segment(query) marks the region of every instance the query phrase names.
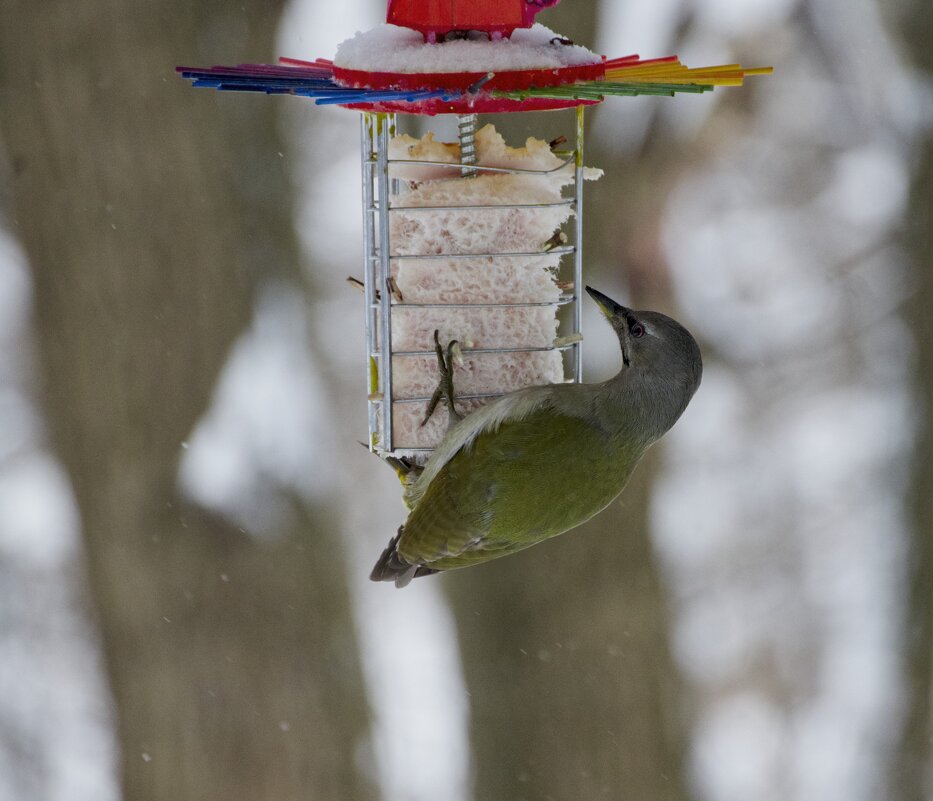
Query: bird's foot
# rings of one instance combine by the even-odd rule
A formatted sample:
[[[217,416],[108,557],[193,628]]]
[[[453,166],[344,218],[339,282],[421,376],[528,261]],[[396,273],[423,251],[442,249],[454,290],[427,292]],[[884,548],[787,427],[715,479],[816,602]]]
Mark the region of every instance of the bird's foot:
[[[383,462],[389,465],[395,472],[403,488],[404,493],[402,498],[407,498],[410,490],[412,488],[423,471],[424,467],[413,462],[408,457],[397,457],[389,455],[380,454],[375,452]],[[366,443],[360,442],[359,444],[368,450],[370,450]]]
[[[411,483],[418,478],[423,470],[423,466],[415,464],[406,457],[383,456],[383,460],[393,468],[403,484]]]
[[[449,417],[449,426],[461,420],[463,416],[456,410],[453,380],[453,373],[454,363],[459,357],[459,344],[457,340],[451,340],[446,347],[446,353],[439,341],[439,330],[434,331],[435,352],[437,357],[440,379],[438,385],[431,398],[424,418],[421,423],[422,427],[426,424],[443,398],[447,405]]]

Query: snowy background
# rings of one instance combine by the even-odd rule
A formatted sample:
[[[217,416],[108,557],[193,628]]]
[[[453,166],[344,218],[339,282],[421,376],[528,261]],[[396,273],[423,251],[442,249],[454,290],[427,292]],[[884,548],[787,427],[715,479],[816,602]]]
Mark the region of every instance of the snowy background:
[[[678,53],[689,66],[734,60],[776,65],[776,75],[702,97],[619,99],[589,115],[589,163],[608,171],[590,202],[603,208],[646,185],[597,160],[603,153],[623,164],[660,146],[678,166],[651,189],[649,243],[638,242],[660,266],[656,278],[606,233],[611,223],[595,222],[587,242],[587,280],[621,301],[659,296],[702,341],[706,366],[702,389],[664,444],[653,473],[647,516],[669,626],[665,636],[681,690],[672,712],[686,736],[681,770],[690,796],[707,801],[868,801],[894,797],[891,773],[910,703],[904,652],[914,450],[926,416],[914,383],[918,344],[904,310],[917,284],[901,236],[907,223],[913,170],[931,119],[929,87],[909,64],[889,10],[872,1],[631,0],[597,3],[595,50],[611,55]],[[419,581],[403,593],[366,581],[369,566],[404,514],[394,478],[354,442],[365,437],[364,365],[358,296],[345,287],[361,253],[357,115],[342,110],[267,99],[279,112],[294,192],[293,221],[304,256],[302,271],[258,282],[249,325],[236,337],[200,420],[178,448],[177,488],[189,503],[220,516],[260,543],[273,543],[296,503],[338,510],[351,612],[370,717],[368,738],[347,758],[371,779],[385,801],[479,801],[471,692],[455,606],[441,581]],[[11,210],[0,243],[0,800],[104,801],[121,797],[121,763],[152,758],[143,748],[130,755],[121,740],[82,545],[82,520],[69,477],[48,439],[30,265]],[[300,57],[331,56],[338,42],[380,21],[380,5],[362,0],[328,6],[308,0],[292,0],[281,19],[275,53]],[[591,309],[586,320],[588,378],[600,380],[616,368],[615,346]],[[582,40],[565,8],[560,27],[546,11],[541,21]],[[239,53],[207,49],[201,56],[214,63],[239,61]],[[627,797],[620,786],[605,797]]]

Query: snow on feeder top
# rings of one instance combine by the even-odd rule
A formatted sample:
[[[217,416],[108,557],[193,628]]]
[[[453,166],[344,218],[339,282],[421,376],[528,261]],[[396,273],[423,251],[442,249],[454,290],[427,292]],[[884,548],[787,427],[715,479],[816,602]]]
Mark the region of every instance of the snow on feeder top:
[[[408,90],[427,95],[407,97],[359,97],[360,102],[345,104],[352,108],[423,114],[450,113],[481,113],[515,111],[548,110],[598,102],[595,98],[590,100],[546,97],[516,99],[505,94],[537,87],[552,87],[597,79],[605,74],[605,59],[586,48],[575,45],[541,24],[515,31],[510,39],[462,38],[427,45],[418,31],[386,24],[356,35],[339,46],[333,65],[334,80],[342,85],[370,92]]]
[[[646,60],[634,55],[609,60],[533,21],[536,13],[558,0],[389,0],[388,22],[339,44],[334,60],[280,58],[279,64],[177,69],[196,86],[310,97],[319,105],[338,105],[362,112],[363,277],[370,449],[398,464],[423,464],[445,433],[446,414],[433,415],[432,392],[438,381],[435,341],[461,343],[454,379],[458,409],[467,413],[500,395],[529,385],[582,380],[583,182],[602,173],[583,168],[584,107],[602,102],[606,97],[707,92],[718,86],[741,85],[745,76],[771,72],[770,68],[746,69],[737,64],[689,70],[675,56]],[[510,147],[492,125],[478,128],[477,113],[570,109],[576,109],[570,136],[529,137],[522,147]],[[399,116],[446,114],[458,114],[459,141],[442,142],[431,131],[419,138],[398,131]],[[572,219],[571,237],[562,229]],[[572,255],[572,268],[561,262]]]

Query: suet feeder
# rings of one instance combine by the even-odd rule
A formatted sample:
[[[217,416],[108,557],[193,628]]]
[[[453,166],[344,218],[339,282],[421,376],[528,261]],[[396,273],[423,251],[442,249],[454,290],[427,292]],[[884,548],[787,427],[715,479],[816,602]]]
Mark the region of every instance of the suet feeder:
[[[303,96],[360,112],[366,360],[370,449],[380,454],[423,464],[446,429],[446,415],[438,414],[422,424],[438,377],[434,340],[460,342],[455,378],[458,408],[465,413],[500,395],[529,385],[582,380],[583,180],[599,176],[584,166],[584,109],[609,97],[706,92],[723,85],[741,85],[745,76],[770,72],[770,68],[745,69],[736,64],[689,70],[675,56],[644,60],[635,55],[608,60],[533,22],[537,13],[558,0],[389,1],[387,23],[340,44],[335,61],[282,58],[279,64],[177,69],[196,86]],[[529,138],[522,148],[509,147],[492,126],[479,127],[477,114],[562,110],[571,114],[569,137],[548,141]],[[457,141],[436,141],[434,131],[416,139],[401,130],[417,116],[457,115]]]

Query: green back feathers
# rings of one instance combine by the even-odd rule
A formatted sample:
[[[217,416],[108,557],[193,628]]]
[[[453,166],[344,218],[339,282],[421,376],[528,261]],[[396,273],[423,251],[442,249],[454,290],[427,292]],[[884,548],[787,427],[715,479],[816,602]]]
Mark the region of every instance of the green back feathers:
[[[399,544],[399,552],[407,561],[443,569],[463,566],[509,554],[575,527],[605,507],[620,491],[642,453],[622,448],[607,432],[579,417],[558,413],[546,403],[520,419],[509,419],[494,429],[481,430],[437,470],[412,511]]]

